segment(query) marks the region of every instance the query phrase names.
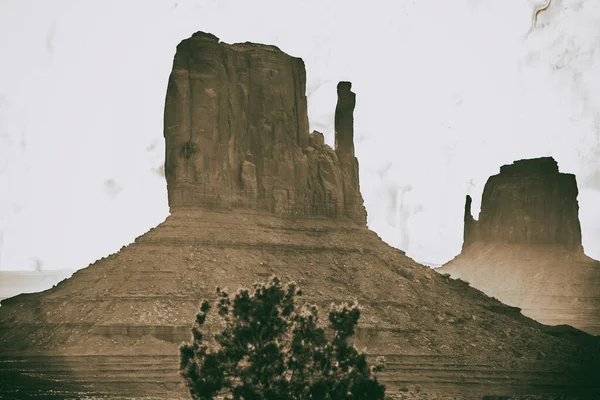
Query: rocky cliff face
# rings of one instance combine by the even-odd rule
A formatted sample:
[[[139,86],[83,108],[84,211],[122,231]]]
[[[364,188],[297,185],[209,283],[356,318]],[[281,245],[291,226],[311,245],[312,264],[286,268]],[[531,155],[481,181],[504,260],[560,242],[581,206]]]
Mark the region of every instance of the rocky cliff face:
[[[353,116],[355,97],[349,81],[338,84],[338,103],[335,114],[336,150],[325,145],[322,134],[316,132],[309,134],[306,95],[306,75],[303,61],[284,53],[276,47],[246,43],[229,45],[221,42],[215,36],[199,32],[178,44],[166,95],[165,118],[166,159],[165,170],[171,211],[184,207],[248,208],[265,210],[279,214],[335,216],[346,216],[361,224],[366,224],[366,214],[359,189],[358,162],[354,155],[353,132]]]
[[[484,189],[479,220],[474,219],[471,212],[471,197],[467,196],[465,207],[464,242],[461,254],[438,270],[469,282],[474,286],[508,304],[522,308],[525,314],[547,324],[568,324],[594,334],[600,334],[600,264],[583,254],[577,199],[578,191],[575,176],[559,172],[556,161],[550,157],[520,160],[500,168],[500,173],[489,178]]]
[[[531,245],[560,245],[576,250],[582,250],[577,198],[578,192],[575,176],[571,174],[560,173],[556,161],[550,157],[517,161],[510,165],[502,166],[499,174],[490,177],[485,186],[482,199],[480,216],[478,222],[473,219],[470,208],[471,198],[467,196],[465,211],[465,236],[464,247],[479,242],[491,243],[495,242]]]
[[[535,393],[549,388],[559,393],[600,389],[593,371],[598,368],[598,343],[587,335],[580,337],[547,328],[456,280],[449,279],[419,264],[385,243],[364,224],[365,214],[358,186],[358,164],[354,156],[352,115],[356,101],[349,82],[340,83],[335,117],[336,150],[327,147],[320,133],[307,134],[303,63],[271,46],[220,44],[213,35],[197,34],[179,44],[170,80],[165,111],[166,166],[171,216],[125,248],[82,269],[46,292],[3,299],[0,309],[0,397],[15,398],[96,397],[181,399],[186,391],[178,374],[178,344],[190,338],[190,327],[202,299],[213,298],[216,285],[234,290],[273,275],[298,282],[304,293],[304,301],[325,308],[334,302],[358,300],[363,308],[354,342],[371,356],[386,355],[390,368],[381,376],[391,394],[401,388],[420,389],[425,398],[480,398],[484,394]]]

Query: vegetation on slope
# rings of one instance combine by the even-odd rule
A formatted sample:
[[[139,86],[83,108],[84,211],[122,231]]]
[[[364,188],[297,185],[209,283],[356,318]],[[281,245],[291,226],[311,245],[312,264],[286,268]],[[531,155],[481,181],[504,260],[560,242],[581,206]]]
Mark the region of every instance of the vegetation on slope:
[[[283,287],[279,278],[273,276],[267,284],[254,283],[254,293],[242,288],[232,298],[226,290],[217,289],[218,299],[216,303],[217,315],[209,315],[210,305],[207,300],[202,303],[192,331],[193,343],[185,343],[180,347],[181,363],[181,374],[185,379],[193,399],[211,399],[223,394],[232,399],[384,399],[385,387],[379,383],[372,373],[383,368],[382,362],[371,368],[367,365],[366,354],[360,352],[347,340],[353,335],[360,316],[360,309],[358,304],[333,306],[329,312],[329,325],[333,335],[327,335],[324,329],[319,326],[317,305],[296,307],[294,299],[302,294],[293,282]],[[211,316],[224,326],[224,330],[214,336],[214,341],[207,341],[205,324]]]

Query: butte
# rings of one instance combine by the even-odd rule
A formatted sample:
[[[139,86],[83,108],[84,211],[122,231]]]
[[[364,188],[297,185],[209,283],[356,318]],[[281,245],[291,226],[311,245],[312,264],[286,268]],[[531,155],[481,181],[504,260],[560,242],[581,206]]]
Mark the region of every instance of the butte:
[[[386,355],[388,367],[380,376],[392,395],[401,389],[417,395],[453,395],[465,398],[520,393],[598,394],[599,341],[583,332],[546,327],[481,292],[419,264],[388,245],[366,227],[366,214],[359,188],[358,162],[354,155],[353,112],[357,101],[349,82],[339,82],[335,120],[335,150],[328,147],[319,132],[309,133],[304,62],[274,47],[249,43],[225,44],[211,34],[198,32],[178,45],[167,90],[164,120],[166,147],[165,169],[170,209],[169,218],[121,250],[82,269],[49,291],[5,299],[0,306],[0,390],[5,397],[30,394],[49,397],[58,392],[125,398],[185,398],[186,390],[178,374],[178,344],[190,338],[190,328],[201,299],[213,296],[216,285],[234,290],[273,275],[300,283],[307,301],[326,307],[332,302],[357,300],[364,307],[355,341],[371,355]]]
[[[586,256],[583,249],[577,199],[578,191],[576,179],[573,174],[560,173],[556,161],[550,157],[520,160],[500,168],[500,173],[489,178],[484,189],[479,220],[474,220],[471,211],[471,198],[467,196],[465,208],[464,242],[461,254],[438,270],[464,280],[475,287],[507,304],[521,308],[524,314],[545,324],[552,325],[569,325],[595,335],[600,335],[600,262]]]

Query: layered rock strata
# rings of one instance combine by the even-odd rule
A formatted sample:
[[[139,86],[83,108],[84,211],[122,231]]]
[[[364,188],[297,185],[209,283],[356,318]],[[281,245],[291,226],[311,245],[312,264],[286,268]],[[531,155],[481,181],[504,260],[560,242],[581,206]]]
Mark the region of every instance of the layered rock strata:
[[[327,147],[320,133],[307,134],[302,61],[288,56],[272,46],[222,44],[212,35],[199,33],[179,44],[169,85],[165,111],[166,167],[171,214],[164,222],[118,252],[91,265],[46,292],[5,299],[0,308],[0,395],[51,396],[59,390],[67,397],[174,398],[185,396],[185,389],[177,373],[179,343],[189,338],[189,330],[201,299],[213,297],[216,285],[234,290],[275,274],[285,281],[295,280],[305,292],[305,300],[326,307],[332,302],[357,300],[364,307],[355,341],[372,356],[387,355],[389,368],[382,376],[391,394],[401,388],[419,389],[423,393],[479,398],[482,394],[599,392],[600,388],[590,372],[599,366],[598,341],[588,335],[547,328],[480,292],[414,262],[367,229],[358,184],[358,166],[354,156],[352,117],[355,101],[349,82],[339,83],[336,113],[336,150]]]
[[[165,125],[166,155],[165,173],[167,181],[170,207],[172,211],[182,207],[250,208],[270,211],[278,214],[340,216],[346,216],[361,224],[366,223],[366,214],[358,185],[358,161],[354,155],[353,132],[353,116],[355,97],[349,81],[338,84],[338,104],[335,115],[336,145],[335,151],[325,145],[321,133],[309,134],[306,94],[306,75],[303,61],[284,53],[276,47],[244,43],[231,45],[220,42],[215,36],[199,32],[178,44],[168,85],[164,121]]]
[[[439,270],[465,280],[486,293],[508,304],[522,308],[525,314],[547,324],[567,324],[594,334],[600,334],[600,263],[586,256],[583,251],[577,201],[578,190],[575,175],[559,172],[556,161],[551,156],[537,159],[521,160],[501,167],[500,173],[489,178],[484,189],[479,220],[474,219],[471,212],[471,198],[467,196],[465,207],[464,243],[461,254]]]

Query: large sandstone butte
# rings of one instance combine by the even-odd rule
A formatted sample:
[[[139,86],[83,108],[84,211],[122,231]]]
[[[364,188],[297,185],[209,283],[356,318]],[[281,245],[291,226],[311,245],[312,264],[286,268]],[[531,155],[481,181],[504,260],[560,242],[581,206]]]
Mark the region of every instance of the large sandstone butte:
[[[335,115],[336,151],[325,145],[322,133],[309,133],[306,95],[306,77],[303,60],[285,54],[276,47],[248,43],[229,45],[221,43],[215,36],[199,32],[178,45],[168,86],[165,111],[166,164],[165,169],[171,211],[184,207],[237,208],[242,207],[294,215],[346,216],[361,224],[366,224],[366,214],[358,185],[358,162],[354,155],[353,132],[353,116],[355,98],[350,82],[340,82],[338,86],[338,103]]]
[[[548,325],[567,324],[596,335],[600,335],[600,263],[586,256],[583,251],[577,201],[578,190],[575,175],[560,173],[556,161],[550,157],[522,160],[501,167],[500,173],[489,178],[484,189],[479,220],[474,220],[471,213],[471,198],[467,196],[465,209],[464,242],[461,254],[438,270],[460,278],[486,293],[510,305],[522,308],[524,314]]]
[[[358,166],[354,157],[352,113],[356,102],[348,82],[339,83],[335,120],[336,150],[327,147],[319,133],[309,134],[306,121],[305,74],[303,63],[272,46],[220,43],[215,36],[199,33],[178,45],[165,108],[166,168],[171,214],[164,222],[118,252],[83,269],[48,291],[3,300],[0,310],[0,389],[5,397],[40,393],[47,398],[57,393],[100,396],[180,398],[186,393],[178,374],[178,343],[189,338],[190,327],[201,299],[212,296],[217,285],[234,289],[274,274],[301,284],[307,301],[326,306],[333,302],[358,300],[364,308],[355,340],[373,356],[386,354],[389,368],[380,377],[387,383],[390,395],[403,389],[428,395],[443,394],[477,399],[483,394],[552,393],[591,395],[600,392],[595,373],[600,365],[597,338],[575,330],[549,328],[457,280],[452,280],[414,262],[367,229],[358,184]]]

